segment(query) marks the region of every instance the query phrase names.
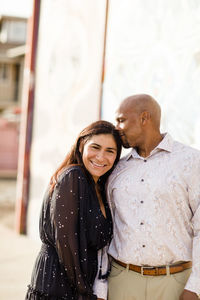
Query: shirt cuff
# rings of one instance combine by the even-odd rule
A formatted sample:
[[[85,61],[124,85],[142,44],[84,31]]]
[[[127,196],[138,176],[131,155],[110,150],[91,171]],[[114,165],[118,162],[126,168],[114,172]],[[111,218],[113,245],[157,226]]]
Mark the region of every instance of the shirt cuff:
[[[200,280],[199,278],[192,275],[191,274],[186,284],[185,289],[186,289],[197,294],[200,294],[200,283],[199,285]]]
[[[107,280],[97,279],[96,279],[93,286],[93,293],[98,297],[96,298],[101,298],[107,300],[108,283]]]

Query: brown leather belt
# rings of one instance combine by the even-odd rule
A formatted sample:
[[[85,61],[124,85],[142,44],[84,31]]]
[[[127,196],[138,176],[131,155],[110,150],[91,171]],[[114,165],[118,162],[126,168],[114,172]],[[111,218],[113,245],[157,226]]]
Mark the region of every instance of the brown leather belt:
[[[128,268],[128,269],[141,274],[146,275],[152,276],[167,275],[167,267],[165,266],[153,267],[149,267],[145,266],[145,267],[129,264],[126,264],[113,258],[114,261],[118,264],[124,267],[124,268]],[[186,262],[185,262],[178,264],[169,266],[169,270],[170,274],[174,274],[180,272],[181,272],[192,267],[192,262],[190,261]]]

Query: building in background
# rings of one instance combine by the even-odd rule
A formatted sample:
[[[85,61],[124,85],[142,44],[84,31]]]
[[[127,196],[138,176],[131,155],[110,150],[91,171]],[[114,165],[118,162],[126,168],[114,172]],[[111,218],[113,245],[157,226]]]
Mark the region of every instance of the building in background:
[[[23,69],[25,50],[27,21],[27,19],[23,18],[7,16],[0,16],[0,109],[2,110],[7,108],[11,106],[19,106],[20,104],[22,92]]]
[[[27,19],[19,17],[1,15],[0,18],[0,176],[9,177],[16,176],[17,172],[18,149],[19,131],[20,111],[22,95],[22,91],[24,64],[27,24]]]

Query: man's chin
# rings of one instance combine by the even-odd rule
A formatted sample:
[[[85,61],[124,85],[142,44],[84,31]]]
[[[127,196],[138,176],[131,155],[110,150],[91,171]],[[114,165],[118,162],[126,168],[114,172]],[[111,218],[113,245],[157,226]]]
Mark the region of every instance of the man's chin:
[[[122,145],[125,149],[131,148],[131,146],[127,143],[123,142]]]

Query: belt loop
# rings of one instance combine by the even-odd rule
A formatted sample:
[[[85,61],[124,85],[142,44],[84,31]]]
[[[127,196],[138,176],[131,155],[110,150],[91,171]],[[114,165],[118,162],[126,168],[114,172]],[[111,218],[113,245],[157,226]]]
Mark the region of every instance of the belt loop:
[[[126,266],[126,270],[128,273],[129,269],[129,264],[127,264]]]
[[[166,267],[166,275],[169,276],[170,276],[170,268],[168,264]]]
[[[141,275],[144,276],[143,273],[143,266],[141,266]]]

